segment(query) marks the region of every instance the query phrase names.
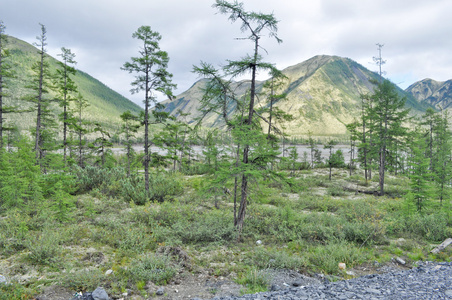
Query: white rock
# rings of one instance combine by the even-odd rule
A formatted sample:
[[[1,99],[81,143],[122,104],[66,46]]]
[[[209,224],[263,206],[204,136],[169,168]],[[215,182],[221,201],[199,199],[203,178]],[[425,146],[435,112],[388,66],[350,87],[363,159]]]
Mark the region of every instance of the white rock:
[[[105,274],[107,276],[112,274],[113,272],[114,271],[110,269],[106,271]]]
[[[257,246],[258,245],[262,245],[262,241],[261,240],[257,240],[259,241],[256,241]]]

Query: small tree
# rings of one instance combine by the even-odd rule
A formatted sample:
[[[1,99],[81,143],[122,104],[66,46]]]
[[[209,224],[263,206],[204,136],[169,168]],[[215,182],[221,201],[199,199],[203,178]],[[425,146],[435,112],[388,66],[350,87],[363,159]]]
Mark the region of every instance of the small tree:
[[[409,173],[410,183],[410,194],[407,196],[414,200],[416,207],[420,213],[425,204],[426,200],[432,197],[432,193],[431,182],[432,174],[429,169],[429,161],[427,147],[425,139],[418,133],[422,131],[418,128],[414,134],[415,138],[413,143],[411,143],[411,148],[412,154],[409,159],[408,163],[411,168],[411,172]]]
[[[134,139],[137,132],[140,126],[137,122],[138,121],[138,117],[134,115],[129,111],[127,111],[120,115],[123,122],[121,133],[123,133],[125,137],[126,154],[127,160],[127,173],[129,177],[130,175],[131,163],[134,157],[135,153],[133,147]]]
[[[102,167],[105,167],[108,158],[111,158],[112,154],[111,149],[108,149],[113,145],[110,141],[110,136],[109,132],[104,129],[101,124],[96,122],[95,124],[94,132],[99,134],[93,143],[92,142],[89,146],[92,150],[96,156],[96,163],[99,164],[99,161]]]
[[[336,141],[332,140],[330,140],[325,146],[324,144],[324,148],[329,150],[329,156],[327,160],[328,165],[329,169],[329,180],[331,180],[332,176],[332,169],[334,161],[333,158],[332,151],[334,147],[337,143]]]

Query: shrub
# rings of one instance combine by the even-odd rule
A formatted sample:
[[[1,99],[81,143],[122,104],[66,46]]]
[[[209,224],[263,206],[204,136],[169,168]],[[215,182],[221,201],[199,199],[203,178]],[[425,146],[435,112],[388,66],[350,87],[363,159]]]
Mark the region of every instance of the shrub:
[[[0,300],[18,300],[35,299],[33,296],[36,292],[29,288],[24,287],[23,285],[16,282],[11,282],[13,283],[4,284],[0,284]]]
[[[264,292],[268,290],[268,286],[270,282],[270,281],[267,275],[264,271],[255,269],[250,269],[239,277],[237,280],[237,283],[244,285],[247,287],[246,293],[253,293]]]
[[[98,268],[93,269],[85,269],[74,272],[65,273],[61,279],[61,285],[75,291],[92,291],[96,288],[102,285],[102,283],[105,279],[105,274]]]
[[[59,244],[60,239],[58,234],[48,229],[44,229],[42,233],[36,237],[30,236],[26,242],[26,246],[30,252],[28,255],[28,259],[34,264],[47,265],[52,266],[58,262],[61,251]]]
[[[142,281],[151,281],[157,285],[169,283],[167,282],[176,275],[177,269],[171,262],[167,256],[162,256],[153,254],[149,254],[132,260],[130,266],[126,269],[121,270],[122,275],[136,283]]]
[[[289,254],[286,250],[282,249],[268,249],[261,247],[255,251],[248,253],[248,257],[246,263],[257,267],[261,269],[271,268],[272,269],[285,269],[298,270],[307,266],[309,262],[303,257]]]

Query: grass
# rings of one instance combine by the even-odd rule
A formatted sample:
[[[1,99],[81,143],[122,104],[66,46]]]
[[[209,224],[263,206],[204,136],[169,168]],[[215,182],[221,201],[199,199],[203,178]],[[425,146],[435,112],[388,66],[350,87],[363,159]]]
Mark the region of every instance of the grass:
[[[323,175],[317,175],[315,171],[303,172],[304,177],[294,178],[295,184],[289,189],[283,185],[274,185],[262,180],[251,187],[252,196],[248,207],[247,216],[240,241],[233,225],[232,197],[219,197],[220,209],[216,209],[212,200],[208,200],[201,186],[208,176],[174,176],[170,180],[182,182],[184,191],[175,193],[170,200],[150,202],[138,206],[133,200],[125,201],[118,189],[116,180],[98,182],[98,186],[74,198],[75,206],[68,210],[66,223],[51,217],[50,205],[32,213],[13,209],[3,210],[0,216],[0,262],[7,260],[12,263],[1,274],[17,280],[32,273],[37,275],[29,278],[26,287],[16,284],[2,288],[1,294],[13,299],[31,299],[44,285],[59,284],[76,291],[88,291],[104,285],[111,294],[118,295],[128,289],[144,295],[146,282],[150,281],[156,284],[168,284],[179,271],[194,272],[205,270],[212,276],[233,276],[238,284],[242,284],[246,293],[265,291],[270,281],[265,274],[266,269],[290,269],[305,273],[320,273],[343,276],[337,265],[342,262],[349,268],[376,261],[385,263],[398,256],[412,263],[418,260],[450,260],[452,250],[447,249],[436,255],[430,254],[431,244],[438,244],[452,234],[450,214],[433,204],[422,214],[406,212],[403,198],[379,197],[347,193],[331,194],[349,182],[362,182],[356,174],[347,180],[337,177],[331,182]],[[391,178],[390,185],[395,192],[402,193],[406,186],[404,178]],[[191,259],[189,263],[178,257],[158,249],[182,249]],[[256,246],[256,240],[262,240],[262,245]],[[113,274],[106,276],[105,272],[111,269]],[[327,193],[318,193],[327,188]],[[45,277],[45,283],[38,279]]]

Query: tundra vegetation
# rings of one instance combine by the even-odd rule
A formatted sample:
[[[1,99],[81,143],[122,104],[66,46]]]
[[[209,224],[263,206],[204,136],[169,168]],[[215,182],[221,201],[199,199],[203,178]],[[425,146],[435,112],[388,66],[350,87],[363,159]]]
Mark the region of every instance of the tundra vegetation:
[[[151,112],[150,105],[155,99],[154,91],[171,95],[171,74],[167,73],[168,54],[157,47],[161,36],[144,25],[133,35],[144,43],[139,55],[122,68],[137,74],[134,91],[144,91],[147,110],[140,116],[127,111],[121,115],[123,124],[117,137],[100,123],[91,124],[83,117],[87,103],[72,80],[74,56],[69,49],[62,48],[62,62],[56,74],[47,74],[45,61],[46,31],[42,24],[39,40],[41,58],[29,83],[30,93],[26,98],[37,110],[37,123],[31,133],[9,134],[10,128],[0,123],[2,140],[0,152],[0,268],[12,284],[0,285],[0,299],[31,299],[45,286],[56,284],[78,291],[89,291],[102,284],[113,295],[120,295],[127,289],[148,298],[147,282],[166,285],[180,272],[207,272],[213,276],[230,276],[244,287],[244,292],[264,291],[268,288],[268,279],[262,274],[265,269],[289,269],[310,275],[321,273],[339,278],[351,276],[338,268],[338,262],[346,263],[348,269],[387,263],[399,256],[411,264],[419,260],[450,260],[452,252],[449,248],[432,255],[431,248],[452,235],[451,176],[451,138],[447,111],[428,110],[419,120],[408,118],[401,99],[389,81],[376,82],[373,94],[363,95],[362,117],[350,125],[350,159],[346,165],[343,151],[334,149],[338,141],[330,140],[324,146],[329,152],[328,157],[321,157],[318,143],[310,136],[303,142],[311,152],[298,153],[295,144],[282,150],[278,147],[286,138],[280,120],[291,118],[273,108],[273,102],[285,99],[280,89],[285,79],[272,64],[262,61],[259,42],[264,32],[277,40],[277,22],[274,16],[246,11],[241,3],[216,0],[214,7],[228,16],[232,22],[239,21],[247,38],[253,42],[253,53],[238,61],[229,61],[222,69],[203,62],[193,70],[207,79],[202,110],[217,112],[224,117],[227,128],[204,131],[168,116],[158,108]],[[258,70],[269,72],[274,78],[261,95],[269,100],[267,109],[255,110],[253,87],[245,97],[237,98],[229,83],[236,75],[249,72],[253,81]],[[0,100],[11,92],[6,83],[15,80],[9,68],[7,49],[0,48]],[[60,119],[52,117],[46,88],[58,88],[59,103],[64,109]],[[146,126],[144,153],[134,151],[142,125]],[[113,153],[110,148],[114,142],[124,145],[125,153]],[[151,142],[166,150],[165,154],[149,151]],[[0,105],[2,114],[22,112]],[[46,87],[46,78],[55,77],[56,87]],[[203,153],[193,153],[191,145],[202,145]],[[64,133],[61,142],[56,133],[58,123]],[[232,119],[224,112],[232,108],[237,111]],[[4,27],[0,22],[0,37],[5,40]],[[91,130],[97,136],[90,140],[86,134]],[[409,130],[408,123],[417,125],[415,130]]]

